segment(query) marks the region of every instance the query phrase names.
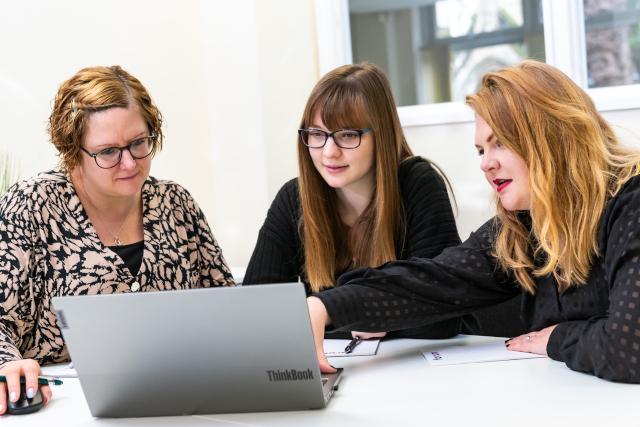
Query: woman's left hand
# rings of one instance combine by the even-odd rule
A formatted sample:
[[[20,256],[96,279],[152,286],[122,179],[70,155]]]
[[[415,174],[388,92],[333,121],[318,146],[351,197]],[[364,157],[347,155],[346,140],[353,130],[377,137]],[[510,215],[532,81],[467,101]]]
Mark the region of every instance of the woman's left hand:
[[[514,351],[526,352],[543,355],[547,356],[547,345],[551,334],[557,325],[553,325],[538,331],[533,331],[511,339],[506,342],[506,346],[509,350]]]

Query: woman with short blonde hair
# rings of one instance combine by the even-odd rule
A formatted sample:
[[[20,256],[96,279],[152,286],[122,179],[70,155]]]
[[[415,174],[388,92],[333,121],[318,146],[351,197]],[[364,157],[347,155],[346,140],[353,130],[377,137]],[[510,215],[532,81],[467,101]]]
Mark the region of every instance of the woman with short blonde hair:
[[[49,135],[60,157],[59,168],[19,182],[10,188],[0,201],[0,275],[3,284],[0,296],[0,375],[6,376],[6,382],[0,382],[0,414],[5,414],[9,405],[15,405],[20,395],[20,377],[25,377],[26,396],[31,399],[40,392],[45,403],[51,398],[49,386],[37,387],[41,364],[66,362],[69,356],[51,301],[58,296],[158,291],[229,285],[234,281],[202,211],[187,190],[174,182],[161,180],[149,176],[152,159],[163,145],[162,116],[141,82],[119,66],[83,68],[59,87],[49,122]]]

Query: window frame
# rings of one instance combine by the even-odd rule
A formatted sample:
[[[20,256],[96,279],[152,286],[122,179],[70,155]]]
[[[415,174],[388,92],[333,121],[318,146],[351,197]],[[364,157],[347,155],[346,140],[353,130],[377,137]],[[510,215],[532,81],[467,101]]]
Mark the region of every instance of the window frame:
[[[583,6],[582,0],[542,0],[546,62],[557,67],[564,72],[586,91],[593,99],[598,109],[603,112],[636,109],[640,109],[640,84],[636,84],[587,89],[586,51]],[[352,63],[351,37],[348,0],[315,0],[319,71],[321,75],[340,65]],[[422,104],[397,107],[402,125],[406,127],[436,125],[473,122],[473,112],[462,102],[444,102],[446,103]]]

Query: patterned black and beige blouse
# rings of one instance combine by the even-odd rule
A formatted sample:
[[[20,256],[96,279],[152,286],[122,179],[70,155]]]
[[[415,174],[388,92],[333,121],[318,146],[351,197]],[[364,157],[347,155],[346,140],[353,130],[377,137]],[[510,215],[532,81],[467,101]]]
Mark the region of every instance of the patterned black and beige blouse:
[[[55,296],[155,291],[217,286],[233,284],[233,278],[201,210],[188,192],[176,183],[148,178],[142,188],[144,240],[143,259],[138,273],[134,276],[120,257],[102,243],[91,223],[67,175],[56,170],[15,184],[0,201],[0,365],[11,360],[32,358],[42,364],[66,361],[70,357],[57,324],[51,300]]]

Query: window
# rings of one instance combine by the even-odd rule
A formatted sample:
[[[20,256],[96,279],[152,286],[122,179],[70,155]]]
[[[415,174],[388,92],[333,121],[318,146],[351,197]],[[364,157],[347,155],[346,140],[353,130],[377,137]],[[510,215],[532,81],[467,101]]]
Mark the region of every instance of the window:
[[[640,0],[321,0],[316,2],[320,66],[322,74],[341,64],[366,60],[376,63],[387,72],[398,103],[402,124],[408,126],[472,121],[472,114],[462,103],[466,94],[473,92],[480,78],[486,71],[518,62],[525,58],[535,58],[557,66],[590,92],[600,110],[640,108]]]
[[[586,44],[587,74],[588,87],[592,88],[633,84],[640,83],[640,0],[584,0],[585,40]]]
[[[463,101],[466,95],[474,90],[480,77],[488,71],[518,62],[528,57],[544,60],[544,39],[540,0],[447,0],[415,2],[412,6],[379,11],[376,5],[368,0],[351,0],[349,3],[353,62],[369,60],[381,66],[388,74],[399,105],[408,105],[455,101]]]

